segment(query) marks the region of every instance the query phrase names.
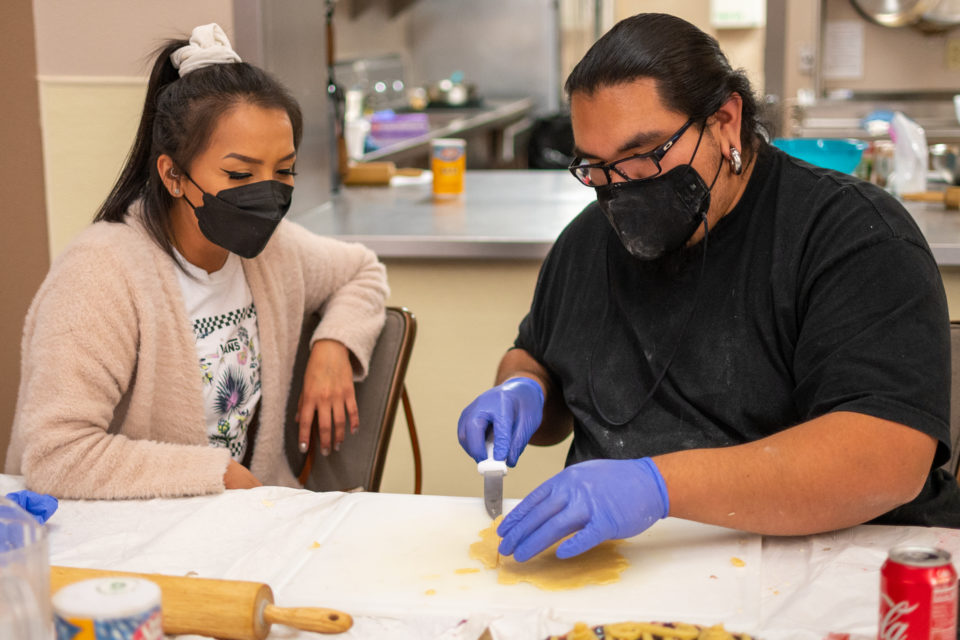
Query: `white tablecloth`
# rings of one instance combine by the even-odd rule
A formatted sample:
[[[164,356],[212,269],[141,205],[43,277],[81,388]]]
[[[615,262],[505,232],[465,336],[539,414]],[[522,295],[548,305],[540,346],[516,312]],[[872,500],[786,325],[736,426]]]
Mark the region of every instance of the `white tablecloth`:
[[[728,629],[752,633],[769,640],[821,640],[831,633],[848,633],[855,639],[876,637],[880,568],[890,547],[904,543],[943,547],[960,559],[960,531],[939,528],[864,526],[827,534],[786,538],[761,537],[669,518],[623,545],[631,563],[620,584],[560,593],[541,592],[529,585],[497,585],[492,571],[462,575],[454,569],[471,566],[466,550],[487,519],[480,498],[370,494],[317,493],[272,487],[193,498],[138,501],[64,501],[49,522],[51,564],[266,582],[273,588],[278,606],[328,606],[352,613],[355,626],[341,638],[442,639],[476,640],[487,627],[494,639],[539,639],[568,630],[574,620],[591,624],[652,618],[651,605],[671,618],[700,623],[724,622]],[[305,639],[326,637],[275,626],[269,638]],[[0,475],[0,494],[23,488],[22,477]]]

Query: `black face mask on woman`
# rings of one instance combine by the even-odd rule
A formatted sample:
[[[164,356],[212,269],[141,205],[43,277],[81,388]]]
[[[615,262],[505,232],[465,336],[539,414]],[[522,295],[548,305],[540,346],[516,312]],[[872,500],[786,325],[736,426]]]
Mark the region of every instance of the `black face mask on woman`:
[[[265,180],[219,191],[216,195],[206,192],[184,171],[188,179],[203,192],[203,204],[197,207],[187,199],[198,220],[200,230],[208,240],[219,246],[248,259],[255,257],[263,250],[277,226],[290,208],[293,186],[274,180]]]
[[[679,165],[654,178],[610,183],[596,188],[598,204],[625,248],[633,256],[641,260],[654,260],[682,247],[704,220],[710,204],[710,193],[722,166],[722,157],[720,166],[709,188],[691,164]],[[691,157],[691,163],[701,143],[699,139]]]

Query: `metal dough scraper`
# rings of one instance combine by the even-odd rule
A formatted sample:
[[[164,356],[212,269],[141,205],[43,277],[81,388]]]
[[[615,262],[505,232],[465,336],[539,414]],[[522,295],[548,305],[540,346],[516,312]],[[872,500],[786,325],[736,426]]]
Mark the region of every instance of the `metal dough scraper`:
[[[485,443],[486,447],[487,459],[478,463],[478,472],[482,474],[484,479],[484,504],[487,512],[493,520],[502,514],[503,492],[503,477],[507,472],[507,467],[505,461],[498,461],[493,459],[493,427],[487,430]]]

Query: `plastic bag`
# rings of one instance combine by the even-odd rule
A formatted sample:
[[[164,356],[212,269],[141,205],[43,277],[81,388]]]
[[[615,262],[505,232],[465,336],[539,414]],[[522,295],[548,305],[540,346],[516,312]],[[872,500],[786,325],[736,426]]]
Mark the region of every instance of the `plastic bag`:
[[[898,195],[909,193],[918,193],[926,191],[926,176],[928,160],[928,150],[925,133],[922,127],[899,111],[894,113],[890,128],[890,135],[895,145],[894,156],[894,170],[890,182],[893,192]]]

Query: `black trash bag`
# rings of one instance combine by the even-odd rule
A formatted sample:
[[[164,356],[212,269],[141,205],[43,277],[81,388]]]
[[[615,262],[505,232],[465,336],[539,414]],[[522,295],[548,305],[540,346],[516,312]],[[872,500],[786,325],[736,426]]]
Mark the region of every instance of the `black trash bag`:
[[[573,153],[574,141],[569,113],[558,113],[538,118],[532,126],[528,146],[528,168],[533,169],[566,169],[573,160]]]

